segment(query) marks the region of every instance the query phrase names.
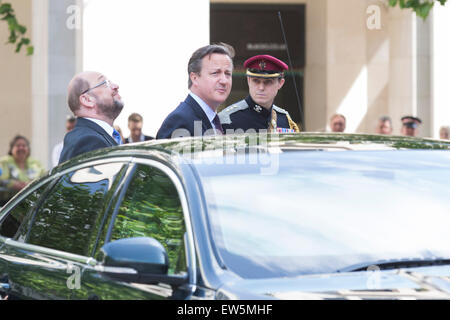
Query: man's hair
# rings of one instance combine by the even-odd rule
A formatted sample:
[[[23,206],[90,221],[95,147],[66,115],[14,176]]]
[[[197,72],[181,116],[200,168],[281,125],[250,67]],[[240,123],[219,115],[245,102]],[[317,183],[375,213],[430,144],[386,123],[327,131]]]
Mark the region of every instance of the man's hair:
[[[391,125],[392,123],[392,121],[390,117],[388,116],[382,116],[379,118],[379,122],[384,122],[388,121]]]
[[[330,121],[334,120],[336,117],[340,117],[343,118],[343,119],[346,123],[346,119],[344,115],[336,113],[337,114],[332,115],[330,119]]]
[[[79,77],[75,79],[74,78],[72,86],[68,94],[68,104],[71,111],[75,114],[76,112],[80,107],[79,97],[81,96],[82,92],[83,92],[89,89],[89,84],[87,80],[83,79]]]
[[[128,118],[128,122],[132,121],[133,122],[143,122],[143,118],[140,114],[136,113],[132,113]]]
[[[202,60],[205,56],[209,56],[212,54],[222,54],[226,55],[230,57],[232,64],[235,53],[234,49],[232,46],[225,43],[220,43],[218,44],[214,44],[205,46],[196,50],[192,55],[189,61],[188,66],[188,88],[190,89],[192,85],[192,82],[190,78],[190,74],[193,73],[200,74],[202,66]]]

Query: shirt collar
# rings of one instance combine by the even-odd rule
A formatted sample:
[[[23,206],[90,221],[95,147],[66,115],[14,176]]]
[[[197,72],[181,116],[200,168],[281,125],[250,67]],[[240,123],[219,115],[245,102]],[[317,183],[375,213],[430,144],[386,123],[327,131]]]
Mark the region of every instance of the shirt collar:
[[[114,128],[104,121],[102,120],[91,118],[84,118],[91,121],[95,123],[101,127],[103,129],[111,136],[113,135]]]
[[[141,134],[139,139],[138,141],[134,141],[132,138],[131,134],[129,138],[130,143],[139,142],[141,142],[145,140],[144,135],[145,134]]]
[[[191,91],[190,94],[194,100],[198,103],[207,116],[210,122],[212,123],[214,122],[212,122],[216,115],[216,112],[211,109],[201,98],[196,95]]]

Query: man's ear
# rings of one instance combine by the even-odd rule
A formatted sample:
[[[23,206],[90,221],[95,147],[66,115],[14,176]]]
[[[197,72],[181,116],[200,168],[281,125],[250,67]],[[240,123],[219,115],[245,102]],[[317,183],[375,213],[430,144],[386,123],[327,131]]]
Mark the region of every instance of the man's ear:
[[[279,86],[278,90],[280,90],[283,86],[285,82],[285,80],[286,79],[282,78],[280,79],[279,80]]]
[[[87,94],[82,94],[79,98],[80,105],[90,108],[92,108],[95,104],[95,99],[91,96]]]
[[[196,84],[198,79],[201,76],[197,73],[193,72],[191,72],[189,76],[190,76],[190,81],[191,79],[192,84]]]

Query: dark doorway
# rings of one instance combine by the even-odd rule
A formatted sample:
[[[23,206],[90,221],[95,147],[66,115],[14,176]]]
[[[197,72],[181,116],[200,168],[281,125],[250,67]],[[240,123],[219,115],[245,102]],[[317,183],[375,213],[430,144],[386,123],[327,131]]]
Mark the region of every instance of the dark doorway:
[[[235,68],[233,75],[233,89],[228,99],[221,108],[232,104],[248,96],[248,87],[243,62],[250,57],[261,54],[267,54],[277,57],[289,65],[290,69],[285,75],[286,80],[285,84],[276,97],[275,104],[289,112],[294,121],[300,124],[304,129],[303,108],[303,74],[305,63],[305,5],[259,4],[236,4],[210,3],[210,35],[211,43],[225,42],[233,46],[236,51],[234,62]],[[292,66],[290,65],[279,19],[277,12],[281,13],[292,62]],[[294,77],[296,82],[300,103],[299,107],[294,84]]]

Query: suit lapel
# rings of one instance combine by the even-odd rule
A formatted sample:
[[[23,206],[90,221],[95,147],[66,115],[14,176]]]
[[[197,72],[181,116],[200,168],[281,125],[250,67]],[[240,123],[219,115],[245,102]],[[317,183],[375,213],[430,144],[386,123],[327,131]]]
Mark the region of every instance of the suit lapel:
[[[189,94],[185,101],[192,109],[194,113],[197,118],[198,119],[202,121],[202,133],[203,133],[207,130],[212,129],[212,126],[206,114],[197,102],[191,96]]]
[[[110,145],[111,146],[117,146],[117,143],[104,129],[94,122],[87,119],[82,118],[78,118],[77,120],[76,127],[86,127],[91,129],[95,131],[104,137],[104,138]]]

